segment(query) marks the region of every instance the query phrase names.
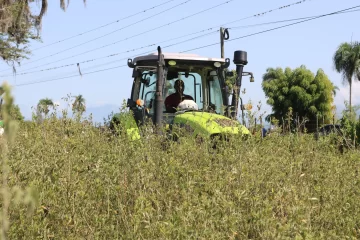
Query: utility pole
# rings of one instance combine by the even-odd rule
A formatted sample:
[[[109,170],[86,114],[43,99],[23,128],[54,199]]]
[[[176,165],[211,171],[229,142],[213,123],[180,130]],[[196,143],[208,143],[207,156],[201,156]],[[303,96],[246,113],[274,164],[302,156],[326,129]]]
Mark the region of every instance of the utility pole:
[[[229,33],[227,28],[220,27],[220,36],[221,54],[221,58],[225,58],[224,47],[224,41],[229,39]]]
[[[220,27],[220,35],[221,51],[221,58],[224,58],[224,28],[222,27]]]

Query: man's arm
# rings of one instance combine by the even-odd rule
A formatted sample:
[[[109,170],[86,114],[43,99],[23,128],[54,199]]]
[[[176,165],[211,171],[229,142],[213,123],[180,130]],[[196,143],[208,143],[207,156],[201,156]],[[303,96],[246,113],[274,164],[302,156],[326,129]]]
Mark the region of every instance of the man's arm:
[[[194,98],[190,95],[185,95],[184,93],[183,98],[183,100],[193,100],[194,102]]]
[[[167,96],[164,102],[166,110],[167,111],[172,111],[174,110],[172,105],[174,105],[174,99],[173,95],[169,95],[168,98]]]

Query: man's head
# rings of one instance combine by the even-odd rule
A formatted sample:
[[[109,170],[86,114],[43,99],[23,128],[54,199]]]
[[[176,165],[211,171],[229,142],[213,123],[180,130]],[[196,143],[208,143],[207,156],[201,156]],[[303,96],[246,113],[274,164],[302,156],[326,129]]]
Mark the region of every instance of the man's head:
[[[184,91],[184,82],[180,79],[179,79],[175,81],[174,87],[177,93],[181,93],[181,95]]]

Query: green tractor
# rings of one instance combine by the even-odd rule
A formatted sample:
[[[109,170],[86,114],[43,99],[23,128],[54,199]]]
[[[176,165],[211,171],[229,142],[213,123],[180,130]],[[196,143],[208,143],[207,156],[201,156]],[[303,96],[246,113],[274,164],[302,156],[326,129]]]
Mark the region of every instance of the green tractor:
[[[168,135],[176,138],[180,136],[180,132],[185,129],[188,134],[208,139],[217,136],[222,137],[233,134],[251,135],[249,130],[236,119],[239,100],[241,104],[241,110],[244,110],[241,98],[239,98],[242,76],[251,75],[250,81],[254,82],[253,73],[242,71],[247,62],[247,53],[243,51],[235,51],[233,61],[236,65],[237,77],[233,95],[231,103],[229,103],[230,93],[225,83],[226,76],[233,76],[232,72],[227,70],[230,64],[230,58],[211,58],[203,57],[193,54],[163,53],[158,46],[158,52],[128,60],[128,66],[134,70],[132,75],[134,79],[130,97],[126,104],[133,116],[132,122],[126,122],[126,131],[129,137],[134,140],[141,138],[139,127],[149,121],[154,124],[156,133],[164,133],[164,128]],[[118,115],[113,118],[116,122]],[[117,123],[122,122],[117,119]]]

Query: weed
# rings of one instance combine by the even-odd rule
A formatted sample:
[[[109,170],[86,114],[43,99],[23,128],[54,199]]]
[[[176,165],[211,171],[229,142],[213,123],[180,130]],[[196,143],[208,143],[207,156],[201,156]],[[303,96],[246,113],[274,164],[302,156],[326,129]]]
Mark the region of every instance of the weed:
[[[40,123],[33,121],[20,123],[12,144],[8,146],[7,159],[8,169],[7,173],[8,189],[26,189],[29,185],[28,196],[38,196],[38,201],[30,201],[18,194],[25,204],[11,204],[7,206],[3,197],[1,205],[9,222],[8,239],[243,239],[356,239],[360,237],[360,202],[358,198],[360,191],[359,173],[360,167],[359,151],[352,149],[341,154],[328,140],[316,141],[312,136],[291,134],[284,136],[270,135],[261,141],[256,136],[244,141],[237,137],[229,137],[228,141],[220,143],[220,151],[209,151],[209,145],[205,142],[200,143],[190,137],[185,137],[176,142],[168,141],[164,149],[164,137],[149,134],[137,141],[131,143],[125,134],[112,134],[107,130],[102,131],[90,124],[84,124],[84,120],[64,117],[58,118],[55,114],[46,118]]]

